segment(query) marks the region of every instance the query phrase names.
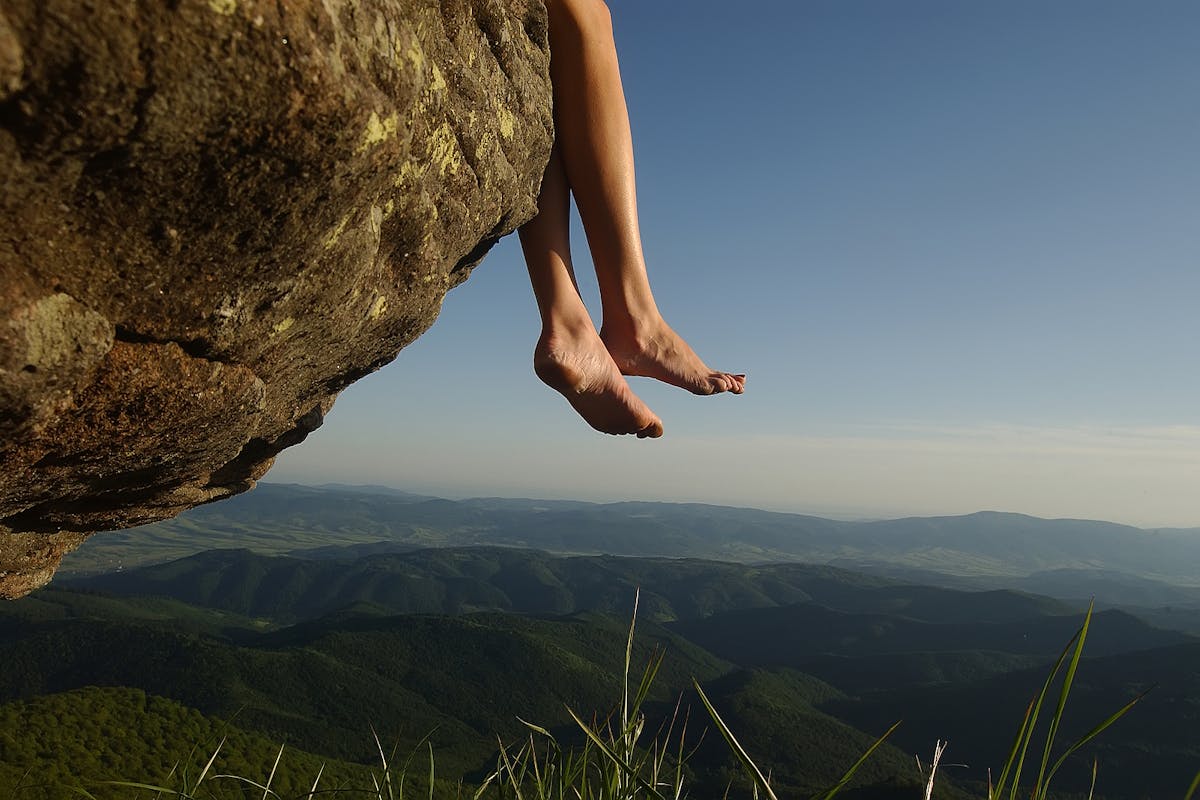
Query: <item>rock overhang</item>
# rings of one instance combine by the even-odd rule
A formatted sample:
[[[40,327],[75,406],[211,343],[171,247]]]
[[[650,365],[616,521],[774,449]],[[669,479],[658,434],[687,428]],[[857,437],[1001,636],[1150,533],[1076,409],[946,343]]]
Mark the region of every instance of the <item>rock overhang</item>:
[[[493,243],[532,216],[553,136],[545,11],[539,0],[310,0],[285,4],[260,0],[129,0],[92,4],[76,0],[12,0],[0,12],[0,171],[5,177],[0,247],[0,596],[19,596],[48,581],[60,558],[91,532],[139,525],[246,490],[268,470],[276,453],[315,430],[344,386],[387,363],[434,322],[447,290],[464,280]]]

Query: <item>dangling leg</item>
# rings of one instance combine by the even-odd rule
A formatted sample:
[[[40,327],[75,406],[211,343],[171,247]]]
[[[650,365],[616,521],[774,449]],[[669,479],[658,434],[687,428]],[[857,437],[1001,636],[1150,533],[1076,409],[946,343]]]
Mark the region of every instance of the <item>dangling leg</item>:
[[[542,185],[537,216],[519,230],[521,242],[542,322],[542,332],[534,352],[534,369],[539,378],[566,397],[575,410],[594,428],[608,434],[635,434],[640,438],[662,436],[662,422],[630,389],[597,332],[578,292],[571,262],[569,246],[569,191],[559,155],[559,147],[555,145]]]
[[[688,344],[669,327],[660,314],[649,286],[638,225],[632,140],[608,9],[601,0],[549,0],[552,82],[554,89],[556,131],[569,186],[580,211],[596,270],[603,308],[602,338],[622,374],[652,377],[700,394],[744,391],[745,376],[710,370]]]

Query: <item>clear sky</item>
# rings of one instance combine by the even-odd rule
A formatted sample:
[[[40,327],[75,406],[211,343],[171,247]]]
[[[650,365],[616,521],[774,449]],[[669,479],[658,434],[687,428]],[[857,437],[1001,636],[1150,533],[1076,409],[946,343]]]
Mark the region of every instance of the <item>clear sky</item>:
[[[456,496],[487,494],[594,499],[691,500],[853,516],[951,514],[986,509],[1115,520],[1145,526],[1200,526],[1200,4],[1189,1],[1023,0],[1001,3],[836,0],[747,3],[616,0],[611,4],[634,134],[642,227],[652,282],[666,317],[715,368],[749,373],[746,395],[699,398],[637,378],[630,382],[666,423],[663,440],[645,441],[596,434],[531,373],[538,321],[515,236],[502,241],[466,284],[450,293],[438,323],[391,365],[346,391],[320,431],[281,457],[269,480],[369,482]],[[598,308],[582,233],[575,230],[576,258],[589,307]]]

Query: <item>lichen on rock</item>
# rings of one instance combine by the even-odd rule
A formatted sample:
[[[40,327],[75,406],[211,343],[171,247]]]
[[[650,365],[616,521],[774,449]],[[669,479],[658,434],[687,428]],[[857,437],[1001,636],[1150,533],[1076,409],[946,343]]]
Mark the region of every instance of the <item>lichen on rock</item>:
[[[140,0],[8,0],[0,14],[0,255],[0,593],[15,597],[49,579],[60,557],[86,533],[144,523],[247,489],[268,469],[275,454],[315,429],[343,387],[385,364],[434,322],[446,291],[464,280],[494,242],[532,216],[553,133],[545,11],[539,0],[181,0],[172,4]]]

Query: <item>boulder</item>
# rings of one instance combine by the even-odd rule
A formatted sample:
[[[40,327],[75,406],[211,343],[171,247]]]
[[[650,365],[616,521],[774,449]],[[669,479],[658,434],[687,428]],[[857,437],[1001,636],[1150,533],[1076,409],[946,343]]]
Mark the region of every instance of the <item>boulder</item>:
[[[60,559],[89,533],[147,523],[249,489],[277,455],[320,425],[340,389],[387,363],[434,322],[446,291],[464,280],[494,242],[531,217],[553,136],[545,9],[539,0],[7,0],[0,9],[0,444],[0,596],[19,596],[48,581]]]

